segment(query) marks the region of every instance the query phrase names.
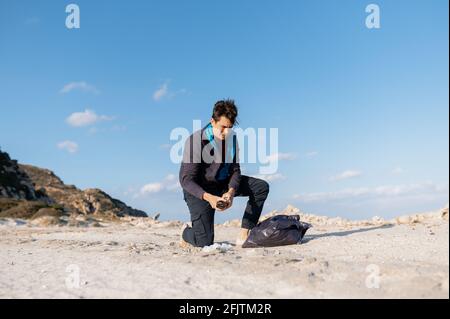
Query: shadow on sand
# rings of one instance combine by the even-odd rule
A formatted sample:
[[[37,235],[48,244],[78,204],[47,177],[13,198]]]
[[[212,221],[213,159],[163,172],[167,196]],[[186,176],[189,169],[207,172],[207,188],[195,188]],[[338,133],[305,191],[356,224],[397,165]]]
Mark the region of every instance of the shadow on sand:
[[[308,243],[309,241],[318,239],[326,237],[338,237],[347,236],[352,234],[364,232],[371,231],[379,229],[385,229],[394,227],[394,225],[390,224],[386,224],[388,225],[383,225],[374,227],[366,228],[362,228],[353,230],[337,232],[326,233],[322,234],[312,235],[305,235],[301,243],[304,244]]]

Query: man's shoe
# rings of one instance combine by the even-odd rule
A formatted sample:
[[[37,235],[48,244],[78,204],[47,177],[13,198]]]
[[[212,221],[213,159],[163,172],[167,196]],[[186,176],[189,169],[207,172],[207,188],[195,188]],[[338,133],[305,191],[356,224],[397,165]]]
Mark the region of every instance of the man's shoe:
[[[189,248],[194,246],[184,240],[182,236],[184,231],[187,227],[190,227],[188,223],[186,223],[182,225],[180,239],[179,246],[182,248]]]
[[[242,228],[240,231],[240,235],[239,233],[237,240],[236,238],[236,246],[238,247],[242,247],[242,246],[247,239],[249,235],[250,231],[251,230],[247,229]]]

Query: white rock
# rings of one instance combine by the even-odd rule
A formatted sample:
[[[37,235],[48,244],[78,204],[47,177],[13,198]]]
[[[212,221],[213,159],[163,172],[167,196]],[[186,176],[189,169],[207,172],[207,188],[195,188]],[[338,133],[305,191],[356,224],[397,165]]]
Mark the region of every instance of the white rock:
[[[213,244],[208,246],[204,246],[202,249],[202,252],[206,252],[206,253],[218,251],[223,253],[228,251],[232,249],[232,247],[230,244],[224,243],[215,243]]]
[[[385,220],[382,218],[378,216],[374,216],[373,218],[372,216],[372,222],[379,223],[383,223]]]
[[[404,215],[405,216],[401,216],[396,218],[396,222],[399,224],[409,224],[411,220],[410,216]]]
[[[443,219],[448,221],[449,219],[449,211],[448,202],[445,207],[441,210],[440,214]]]

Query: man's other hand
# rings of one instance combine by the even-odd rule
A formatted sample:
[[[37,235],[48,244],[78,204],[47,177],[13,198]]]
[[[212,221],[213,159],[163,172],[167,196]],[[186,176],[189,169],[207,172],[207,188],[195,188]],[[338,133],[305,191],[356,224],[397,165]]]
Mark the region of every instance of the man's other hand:
[[[217,207],[217,203],[220,201],[224,201],[225,200],[221,197],[216,196],[205,192],[203,195],[203,199],[207,201],[213,209],[215,209],[219,211],[223,211],[229,207],[230,206],[226,206],[226,207],[221,209]]]

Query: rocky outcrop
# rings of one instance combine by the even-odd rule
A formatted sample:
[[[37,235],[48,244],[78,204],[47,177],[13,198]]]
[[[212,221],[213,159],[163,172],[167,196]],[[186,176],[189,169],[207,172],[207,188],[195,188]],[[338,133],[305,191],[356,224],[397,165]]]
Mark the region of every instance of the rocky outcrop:
[[[63,207],[56,204],[49,204],[45,202],[41,201],[29,200],[10,198],[0,197],[0,218],[8,217],[8,218],[31,219],[40,216],[42,216],[47,213],[51,212],[52,215],[62,216],[67,214]]]
[[[52,217],[75,214],[87,215],[102,219],[114,219],[125,216],[148,217],[146,213],[128,206],[119,200],[113,198],[101,190],[96,188],[81,190],[73,185],[67,185],[50,170],[29,165],[19,164],[16,160],[12,160],[7,153],[0,151],[0,217],[28,218],[32,219],[44,216]]]
[[[380,217],[376,216],[368,220],[350,220],[340,217],[331,217],[308,214],[293,206],[289,205],[284,209],[280,211],[278,210],[274,210],[260,217],[260,222],[276,215],[299,215],[301,220],[311,224],[314,226],[335,226],[344,227],[367,226],[398,225],[406,224],[411,225],[439,220],[449,221],[448,212],[448,203],[443,209],[436,211],[401,216],[390,220],[386,220]],[[229,220],[222,224],[225,226],[232,226],[237,227],[241,224],[241,220],[237,219]]]
[[[43,189],[50,198],[70,212],[87,215],[94,215],[100,217],[121,217],[126,216],[147,217],[146,213],[128,206],[119,200],[113,198],[106,193],[99,189],[94,188],[90,189],[82,190],[73,185],[67,185],[57,176],[52,171],[29,165],[19,164],[19,166],[30,178],[36,187]]]
[[[9,198],[19,200],[37,200],[49,203],[52,201],[46,196],[44,189],[36,189],[28,175],[21,169],[17,161],[10,158],[8,154],[0,150],[0,197]]]

